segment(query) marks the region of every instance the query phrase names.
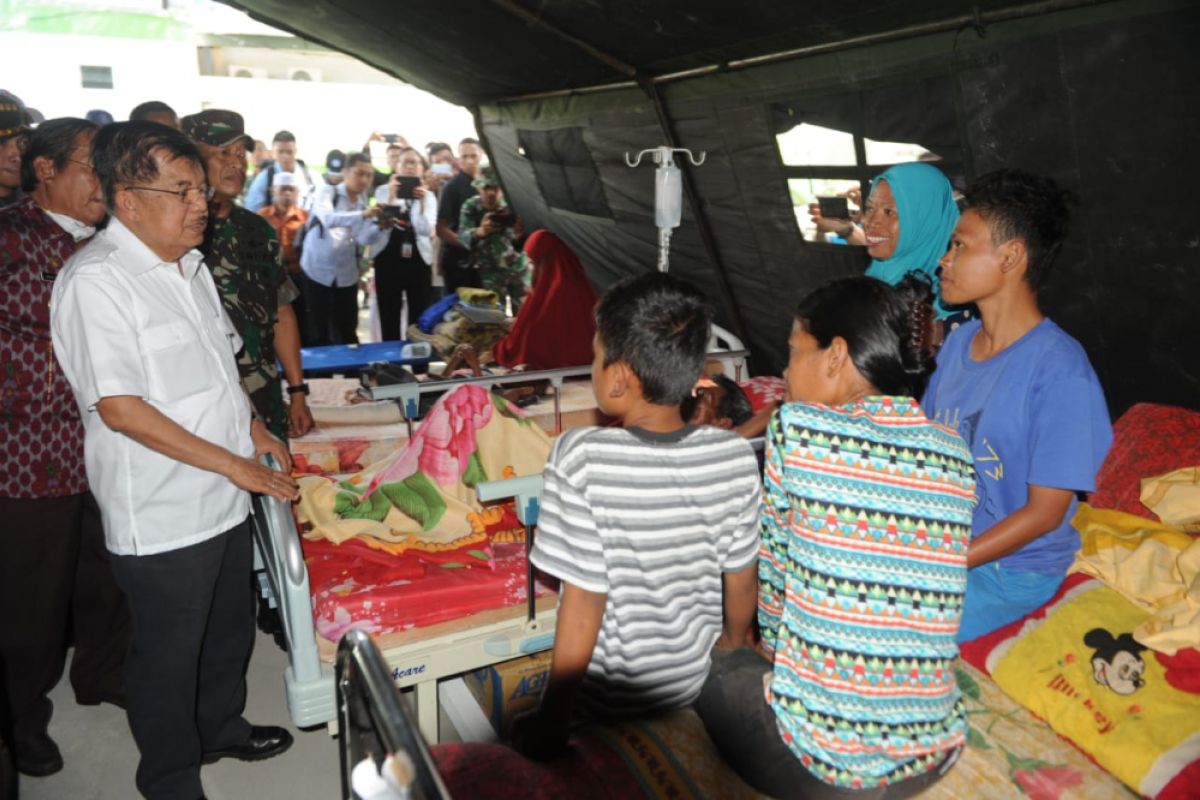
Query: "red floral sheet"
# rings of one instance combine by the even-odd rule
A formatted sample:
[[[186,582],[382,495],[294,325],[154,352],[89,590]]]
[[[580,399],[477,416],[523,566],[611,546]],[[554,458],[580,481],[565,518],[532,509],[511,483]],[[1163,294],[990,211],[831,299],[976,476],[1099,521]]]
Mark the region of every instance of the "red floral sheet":
[[[335,643],[351,628],[383,635],[469,617],[480,612],[528,602],[525,532],[508,504],[481,505],[474,487],[484,481],[541,473],[552,442],[524,412],[480,386],[464,384],[439,398],[406,445],[350,475],[301,477],[297,516],[309,575],[316,629],[321,638]],[[554,591],[543,583],[537,591],[545,595]]]
[[[437,552],[410,548],[398,553],[360,538],[337,544],[324,540],[301,539],[312,593],[314,622],[319,636],[335,643],[350,629],[360,629],[377,636],[464,618],[482,611],[526,604],[528,595],[524,532],[510,504],[491,509],[486,541]],[[539,577],[535,587],[538,597],[555,594],[556,584]]]

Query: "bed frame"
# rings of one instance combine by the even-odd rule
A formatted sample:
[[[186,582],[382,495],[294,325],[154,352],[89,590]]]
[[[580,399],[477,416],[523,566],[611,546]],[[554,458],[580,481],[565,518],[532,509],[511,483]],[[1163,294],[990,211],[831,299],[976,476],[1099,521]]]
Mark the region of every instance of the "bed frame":
[[[527,573],[528,606],[523,611],[515,606],[487,611],[448,623],[377,637],[377,642],[398,687],[413,687],[420,731],[431,742],[438,741],[439,702],[437,680],[552,648],[557,604],[556,598],[535,598],[532,566]],[[280,614],[288,647],[288,664],[284,677],[289,712],[296,727],[336,726],[337,707],[333,666],[323,659],[315,630],[309,581],[296,524],[289,505],[269,497],[255,496],[252,528],[255,542],[255,568],[261,594]],[[561,432],[560,389],[565,378],[590,375],[590,366],[364,388],[372,400],[396,399],[411,431],[421,393],[444,392],[466,382],[489,386],[548,379],[555,390],[556,432]],[[517,499],[517,516],[527,529],[527,548],[531,545],[541,488],[541,475],[484,483],[476,487],[480,500]],[[720,361],[739,377],[748,354],[736,338],[715,326],[708,358]]]
[[[553,647],[557,602],[553,597],[536,598],[531,591],[528,605],[489,610],[443,624],[377,637],[377,644],[398,687],[413,687],[420,731],[431,742],[438,741],[439,704],[437,686],[439,680]],[[295,726],[303,728],[333,723],[337,715],[334,668],[323,659],[314,626],[309,584],[299,537],[289,506],[273,497],[254,496],[253,532],[256,545],[255,566],[263,595],[279,610],[288,644],[288,665],[283,676],[289,712]],[[518,497],[517,514],[529,531],[536,522],[537,500],[541,490],[541,475],[484,483],[476,488],[482,500]],[[532,589],[532,568],[527,575]]]

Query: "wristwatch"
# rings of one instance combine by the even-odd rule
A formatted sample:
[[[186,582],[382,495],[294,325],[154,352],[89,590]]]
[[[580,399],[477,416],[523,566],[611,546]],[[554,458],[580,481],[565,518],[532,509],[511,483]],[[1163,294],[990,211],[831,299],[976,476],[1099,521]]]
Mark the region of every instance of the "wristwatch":
[[[288,395],[302,394],[307,396],[310,392],[308,384],[304,382],[297,384],[288,386],[286,389]]]

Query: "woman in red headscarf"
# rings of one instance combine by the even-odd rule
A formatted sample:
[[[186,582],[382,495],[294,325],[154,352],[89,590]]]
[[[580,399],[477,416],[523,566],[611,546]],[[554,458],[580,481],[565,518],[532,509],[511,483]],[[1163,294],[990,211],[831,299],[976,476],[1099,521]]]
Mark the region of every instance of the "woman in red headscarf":
[[[528,237],[523,251],[533,266],[533,288],[522,305],[512,329],[493,349],[494,361],[510,368],[524,363],[529,369],[548,369],[588,365],[593,359],[592,343],[595,332],[593,311],[598,299],[576,255],[553,232],[539,229]]]

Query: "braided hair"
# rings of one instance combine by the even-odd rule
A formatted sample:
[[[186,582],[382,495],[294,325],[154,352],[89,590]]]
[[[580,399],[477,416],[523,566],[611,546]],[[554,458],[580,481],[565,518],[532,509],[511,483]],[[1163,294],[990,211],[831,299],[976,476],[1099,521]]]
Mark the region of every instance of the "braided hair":
[[[837,337],[844,339],[855,367],[872,386],[883,394],[918,397],[923,391],[935,364],[933,294],[929,283],[911,272],[895,286],[864,276],[836,279],[817,288],[801,301],[794,316],[804,329],[814,337],[823,350]]]

